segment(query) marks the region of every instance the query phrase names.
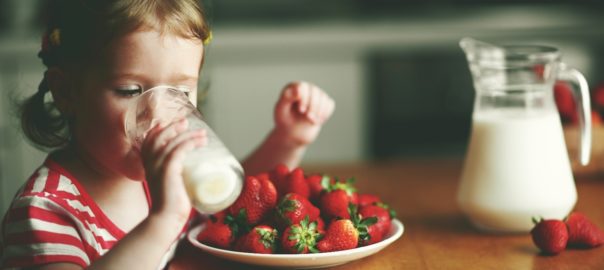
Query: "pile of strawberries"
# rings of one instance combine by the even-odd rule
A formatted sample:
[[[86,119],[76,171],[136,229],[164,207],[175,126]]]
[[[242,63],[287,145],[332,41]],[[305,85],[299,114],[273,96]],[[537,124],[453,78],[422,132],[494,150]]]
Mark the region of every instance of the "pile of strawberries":
[[[290,171],[285,165],[279,165],[270,172],[246,177],[242,192],[236,201],[227,209],[211,216],[206,223],[206,228],[196,237],[200,242],[214,247],[245,252],[270,254],[277,253],[302,254],[345,250],[368,245],[381,241],[389,233],[394,212],[375,195],[357,193],[352,178],[345,181],[319,174],[306,175],[300,167]]]
[[[553,219],[545,220],[534,220],[536,225],[531,231],[533,241],[537,247],[539,247],[544,254],[553,255],[557,254],[564,250],[568,247],[573,248],[593,248],[604,244],[604,233],[583,214],[578,212],[573,212],[567,217],[565,221]]]

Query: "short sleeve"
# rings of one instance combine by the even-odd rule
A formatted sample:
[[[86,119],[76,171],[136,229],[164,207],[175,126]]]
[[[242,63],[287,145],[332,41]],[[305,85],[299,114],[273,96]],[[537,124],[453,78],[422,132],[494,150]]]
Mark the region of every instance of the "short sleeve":
[[[11,268],[18,268],[58,262],[78,264],[84,268],[90,264],[90,260],[85,250],[83,242],[78,232],[76,223],[69,213],[58,201],[47,194],[30,194],[15,198],[5,217],[2,226],[2,259],[0,263],[2,267]]]

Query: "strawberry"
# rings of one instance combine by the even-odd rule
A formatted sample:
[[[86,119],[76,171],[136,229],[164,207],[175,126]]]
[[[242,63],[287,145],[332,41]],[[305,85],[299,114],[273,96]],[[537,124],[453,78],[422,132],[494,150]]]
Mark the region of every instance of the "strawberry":
[[[317,247],[321,252],[328,252],[356,248],[358,244],[359,233],[354,226],[351,220],[347,219],[342,219],[334,221],[329,225],[328,229],[325,234],[324,238],[318,242]]]
[[[563,123],[577,123],[578,119],[576,107],[571,86],[567,83],[563,81],[556,81],[554,88],[554,98]]]
[[[377,219],[376,223],[368,226],[368,231],[370,238],[364,241],[359,242],[361,246],[368,245],[381,241],[390,230],[391,224],[391,220],[394,215],[394,211],[389,210],[388,206],[384,204],[379,203],[379,204],[363,206],[359,208],[359,213],[363,218],[372,217],[378,218]]]
[[[371,194],[359,194],[358,197],[358,203],[360,207],[368,205],[371,205],[382,201],[380,199],[378,196]]]
[[[236,228],[230,224],[231,216],[224,214],[224,212],[220,212],[215,215],[211,215],[209,220],[206,223],[206,228],[197,236],[197,240],[202,243],[212,246],[225,249],[229,248],[233,242],[237,233]]]
[[[595,126],[601,126],[603,121],[599,113],[593,110],[591,111],[591,115],[592,125]]]
[[[284,252],[287,253],[297,254],[316,253],[320,251],[316,247],[317,243],[322,236],[317,226],[317,222],[310,222],[308,216],[298,224],[294,224],[289,226],[284,232],[281,239],[281,245]]]
[[[270,254],[275,253],[276,247],[276,240],[278,236],[278,233],[276,229],[267,225],[258,225],[253,228],[246,234],[240,237],[240,238],[237,242],[237,250],[245,252],[255,253]]]
[[[348,207],[349,203],[358,204],[358,196],[352,184],[355,180],[351,178],[344,182],[337,181],[331,185],[328,180],[323,182],[323,186],[325,187],[325,192],[321,196],[319,203],[322,212],[327,221],[338,218],[343,218],[347,219],[350,218]]]
[[[310,200],[314,202],[318,202],[320,198],[321,192],[325,189],[322,184],[323,181],[327,181],[333,184],[333,180],[328,176],[326,175],[314,174],[307,177],[306,180],[308,184],[310,193],[310,197],[309,195]]]
[[[262,181],[267,180],[272,182],[271,177],[269,173],[261,173],[255,176],[255,177],[260,180]],[[273,184],[274,186],[274,183]]]
[[[566,220],[566,225],[568,228],[568,245],[573,247],[582,248],[591,248],[596,247],[604,243],[604,232],[601,230],[594,224],[583,214],[578,212],[574,212],[569,215]]]
[[[283,195],[285,195],[284,194],[280,192],[284,189],[284,185],[290,173],[290,171],[288,167],[284,164],[278,164],[270,173],[270,178],[274,184],[278,192],[279,198]]]
[[[536,64],[538,65],[533,66],[533,70],[538,80],[542,80],[544,79],[545,71],[545,65],[541,64]]]
[[[533,219],[533,221],[536,225],[530,232],[532,236],[533,241],[538,248],[540,248],[543,253],[551,255],[554,255],[559,253],[565,249],[569,238],[569,236],[567,228],[563,221],[554,219],[546,220],[540,219],[542,220]]]
[[[307,182],[302,169],[300,168],[296,168],[290,172],[287,178],[282,184],[281,190],[278,190],[279,194],[297,193],[305,197],[305,198],[309,198],[310,194],[309,186]]]
[[[324,220],[320,217],[317,217],[316,221],[317,223],[317,230],[322,234],[324,234],[325,230],[325,224]]]
[[[229,208],[229,213],[234,216],[237,215],[243,215],[246,225],[252,226],[257,224],[271,213],[276,204],[277,198],[277,192],[272,182],[263,177],[259,178],[252,176],[246,177],[243,189],[240,195],[234,203]]]
[[[341,219],[333,221],[329,226],[322,240],[317,244],[317,248],[322,252],[326,252],[344,250],[355,248],[357,247],[360,241],[365,241],[369,240],[368,227],[369,226],[377,222],[377,217],[361,218],[357,211],[357,206],[351,203],[348,208],[351,219]]]
[[[592,95],[592,99],[594,103],[594,107],[598,108],[599,109],[603,109],[604,107],[604,84],[600,84],[593,90]]]
[[[320,212],[318,208],[313,205],[303,196],[299,194],[295,193],[288,193],[280,200],[277,206],[276,213],[277,224],[282,228],[289,226],[289,225],[298,224],[307,217],[312,221],[315,221],[319,216]]]

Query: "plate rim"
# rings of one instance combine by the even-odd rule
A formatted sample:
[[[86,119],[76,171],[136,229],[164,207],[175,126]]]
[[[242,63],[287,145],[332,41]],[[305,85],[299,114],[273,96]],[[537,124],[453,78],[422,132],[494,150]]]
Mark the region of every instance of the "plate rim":
[[[314,260],[324,258],[329,258],[341,255],[347,255],[349,256],[358,253],[362,253],[376,250],[367,256],[377,252],[386,247],[401,237],[404,232],[404,224],[398,219],[394,218],[392,221],[392,225],[391,234],[386,238],[376,243],[366,246],[359,247],[352,249],[331,252],[300,254],[264,254],[244,252],[230,250],[213,247],[199,242],[196,238],[197,236],[205,226],[205,223],[194,226],[187,234],[188,241],[194,246],[206,252],[214,254],[220,254],[232,256],[240,256],[248,258],[265,259],[295,259],[297,260],[310,259]]]

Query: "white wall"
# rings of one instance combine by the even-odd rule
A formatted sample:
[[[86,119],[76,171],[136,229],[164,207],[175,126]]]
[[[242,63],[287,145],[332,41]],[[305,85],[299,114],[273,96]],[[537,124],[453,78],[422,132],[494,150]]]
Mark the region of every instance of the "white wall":
[[[362,159],[363,132],[362,123],[364,108],[361,98],[363,75],[361,64],[353,59],[334,59],[327,61],[316,59],[309,59],[305,61],[293,61],[286,55],[271,56],[261,55],[256,59],[248,61],[244,65],[233,63],[210,63],[209,73],[211,86],[208,98],[208,108],[204,112],[217,133],[236,156],[242,158],[249,154],[264,138],[273,125],[273,109],[282,88],[288,81],[306,80],[314,83],[321,87],[336,100],[336,110],[331,120],[327,122],[316,142],[308,149],[305,161],[320,161],[349,160]],[[277,61],[263,62],[265,57],[269,57]],[[237,53],[246,54],[241,51]]]

